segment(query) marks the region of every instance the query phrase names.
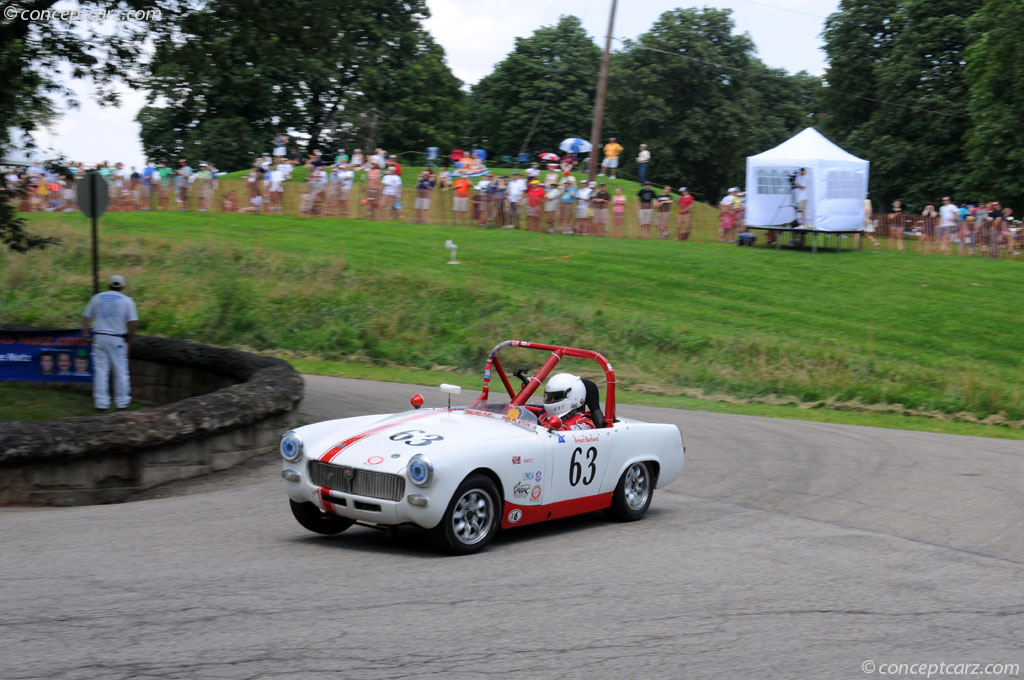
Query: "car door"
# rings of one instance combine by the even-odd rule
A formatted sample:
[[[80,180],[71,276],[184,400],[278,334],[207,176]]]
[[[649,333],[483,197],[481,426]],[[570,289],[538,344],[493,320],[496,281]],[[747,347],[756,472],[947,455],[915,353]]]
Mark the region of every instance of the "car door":
[[[615,436],[614,430],[607,428],[602,429],[553,432],[557,439],[551,455],[552,467],[549,484],[545,496],[545,503],[561,502],[591,496],[598,493],[611,459]]]

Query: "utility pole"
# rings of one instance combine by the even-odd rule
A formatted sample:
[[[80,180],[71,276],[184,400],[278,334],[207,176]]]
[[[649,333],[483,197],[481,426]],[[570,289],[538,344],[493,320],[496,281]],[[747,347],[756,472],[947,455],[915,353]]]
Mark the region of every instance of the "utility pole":
[[[602,159],[601,154],[601,133],[603,113],[606,94],[610,55],[610,49],[617,3],[617,0],[612,0],[604,51],[603,52],[595,104],[595,108],[590,138],[592,146],[591,153],[591,161],[588,168],[588,182],[595,179],[599,165]]]

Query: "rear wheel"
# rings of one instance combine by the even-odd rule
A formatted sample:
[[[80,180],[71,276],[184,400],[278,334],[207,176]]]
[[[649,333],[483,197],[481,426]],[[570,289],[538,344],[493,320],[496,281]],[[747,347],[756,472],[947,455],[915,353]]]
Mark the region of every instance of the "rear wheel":
[[[610,518],[620,521],[634,521],[640,519],[646,512],[652,500],[654,488],[654,483],[650,464],[646,462],[637,462],[630,465],[623,473],[613,493],[612,506],[605,512]]]
[[[305,528],[315,533],[326,535],[332,535],[340,533],[351,527],[354,521],[322,512],[313,502],[300,503],[290,500],[290,506],[295,519]]]
[[[496,486],[490,478],[483,475],[475,474],[469,476],[457,489],[440,524],[435,530],[440,545],[447,552],[454,555],[465,555],[478,552],[488,545],[494,537],[500,526],[501,499]]]

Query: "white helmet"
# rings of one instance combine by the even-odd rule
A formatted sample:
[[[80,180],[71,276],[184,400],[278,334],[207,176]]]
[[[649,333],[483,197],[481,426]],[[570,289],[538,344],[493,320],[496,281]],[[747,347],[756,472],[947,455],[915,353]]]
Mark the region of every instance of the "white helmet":
[[[553,376],[547,383],[544,396],[544,410],[550,416],[563,417],[581,408],[585,402],[586,390],[581,378],[575,375],[564,373]]]

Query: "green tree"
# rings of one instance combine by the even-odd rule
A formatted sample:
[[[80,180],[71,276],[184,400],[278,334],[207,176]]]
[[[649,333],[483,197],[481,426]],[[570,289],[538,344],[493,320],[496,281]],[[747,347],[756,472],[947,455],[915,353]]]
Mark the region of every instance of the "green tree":
[[[587,138],[590,131],[601,53],[600,49],[587,34],[578,18],[563,15],[555,25],[542,27],[526,38],[517,38],[512,52],[472,88],[469,98],[471,143],[489,149],[493,155],[518,154],[529,136],[529,148],[524,150],[533,153],[555,150],[562,139],[572,136]]]
[[[1024,34],[1024,8],[1018,0],[987,0],[968,24],[968,32],[978,38],[966,51],[966,75],[970,86],[969,109],[971,124],[967,137],[967,155],[971,165],[971,171],[963,187],[980,199],[995,198],[1015,208],[1018,216],[1024,211],[1024,129],[1019,122],[1024,106],[1024,45],[1019,37]]]
[[[871,193],[885,203],[899,197],[918,207],[960,187],[965,174],[963,139],[969,125],[967,106],[970,94],[964,75],[964,58],[969,31],[964,29],[968,19],[982,6],[984,0],[905,0],[893,8],[887,4],[843,3],[840,14],[849,5],[851,18],[830,17],[826,31],[830,66],[827,76],[826,105],[837,107],[829,110],[828,122],[851,152],[871,160]],[[853,59],[846,32],[828,33],[839,26],[860,32],[874,40],[875,50],[872,54],[864,37]],[[864,14],[869,6],[877,12],[870,21]],[[882,27],[869,36],[868,26]],[[858,91],[859,84],[873,89]],[[842,66],[845,76],[838,77]]]
[[[445,66],[443,50],[433,42],[420,23],[428,15],[423,0],[284,0],[274,3],[252,3],[245,0],[212,0],[180,22],[180,31],[163,35],[157,45],[145,85],[150,89],[150,105],[139,115],[145,149],[154,155],[182,155],[193,158],[203,155],[221,167],[242,167],[251,160],[252,153],[266,150],[275,131],[286,130],[310,149],[357,143],[370,132],[395,141],[395,146],[421,145],[451,131],[460,121],[436,116],[437,105],[461,99],[460,84]]]
[[[55,77],[66,66],[72,78],[91,78],[96,87],[96,96],[102,104],[117,104],[117,97],[112,85],[120,81],[131,82],[137,61],[143,53],[145,35],[151,28],[145,18],[116,22],[112,32],[91,17],[93,12],[124,12],[140,10],[159,10],[171,17],[170,0],[81,0],[72,6],[58,6],[58,0],[35,0],[31,2],[0,1],[0,142],[0,154],[14,144],[31,145],[30,133],[51,121],[55,115],[58,100],[75,105],[72,91]],[[14,197],[0,187],[0,241],[15,252],[44,247],[54,240],[28,234],[9,203]],[[72,9],[81,12],[78,19],[72,21],[59,11]],[[12,140],[9,135],[14,128],[24,132],[24,137]]]
[[[716,198],[726,188],[743,180],[746,156],[776,145],[814,121],[819,80],[804,73],[789,77],[784,71],[770,69],[754,57],[754,45],[748,35],[736,35],[729,9],[677,9],[661,15],[650,30],[612,56],[605,137],[615,135],[625,148],[625,172],[635,172],[635,153],[641,143],[646,143],[653,154],[648,177],[659,183],[685,184],[703,198]]]
[[[466,94],[462,89],[462,82],[453,75],[446,63],[444,51],[422,27],[417,27],[400,37],[404,43],[382,55],[375,68],[366,70],[358,85],[358,94],[353,97],[350,107],[371,114],[356,119],[344,130],[334,131],[334,139],[350,148],[356,146],[381,146],[393,152],[422,151],[427,145],[450,149],[464,132]]]
[[[894,17],[900,4],[898,0],[842,0],[837,11],[826,19],[823,35],[828,63],[825,75],[827,86],[822,93],[822,109],[827,112],[822,121],[823,131],[842,144],[861,125],[869,121],[878,108],[881,93],[878,70],[891,53],[894,36]]]

